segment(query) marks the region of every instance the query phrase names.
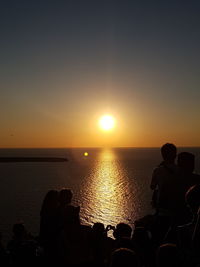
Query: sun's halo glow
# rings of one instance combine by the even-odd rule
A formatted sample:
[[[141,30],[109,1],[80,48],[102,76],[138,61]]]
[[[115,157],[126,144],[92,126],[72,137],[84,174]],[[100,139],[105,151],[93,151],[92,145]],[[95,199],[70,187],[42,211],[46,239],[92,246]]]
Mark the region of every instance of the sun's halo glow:
[[[114,128],[115,124],[115,120],[113,116],[109,115],[105,115],[101,117],[99,121],[99,125],[102,130],[107,131],[108,131]]]

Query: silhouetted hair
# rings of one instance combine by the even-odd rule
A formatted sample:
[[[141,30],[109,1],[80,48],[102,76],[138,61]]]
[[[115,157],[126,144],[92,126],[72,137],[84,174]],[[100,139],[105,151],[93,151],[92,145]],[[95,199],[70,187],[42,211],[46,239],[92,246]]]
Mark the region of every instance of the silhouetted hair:
[[[99,223],[98,221],[98,223],[94,223],[93,228],[92,226],[93,232],[97,235],[101,235],[105,233],[105,228],[103,223]]]
[[[141,226],[139,227],[135,227],[134,232],[132,238],[133,242],[136,242],[134,243],[139,244],[148,245],[150,241],[150,235],[148,231],[145,227],[141,227]]]
[[[42,204],[41,211],[40,215],[43,215],[45,213],[51,213],[51,211],[56,209],[58,206],[58,191],[56,190],[49,190],[46,195],[44,199]]]
[[[110,267],[130,267],[135,267],[139,266],[139,263],[138,258],[136,254],[133,250],[125,248],[119,248],[114,251],[111,257],[111,263]]]
[[[116,228],[113,233],[114,237],[117,238],[131,238],[132,230],[132,229],[128,224],[122,223],[118,223],[120,224],[117,224]]]
[[[186,193],[185,197],[187,205],[189,206],[192,211],[192,212],[196,213],[200,205],[200,185],[195,185],[191,187]]]
[[[161,153],[164,160],[175,160],[177,151],[176,146],[173,144],[168,143],[164,144],[161,148]]]
[[[59,201],[61,205],[69,204],[71,203],[72,197],[73,195],[71,190],[69,189],[62,189],[59,193]]]
[[[181,260],[180,253],[176,245],[171,243],[167,243],[160,246],[157,251],[157,259],[156,257],[157,265],[159,267],[177,267],[181,266]]]
[[[194,171],[195,159],[195,158],[194,154],[187,152],[182,152],[178,154],[177,163],[178,165],[183,171],[191,173]]]

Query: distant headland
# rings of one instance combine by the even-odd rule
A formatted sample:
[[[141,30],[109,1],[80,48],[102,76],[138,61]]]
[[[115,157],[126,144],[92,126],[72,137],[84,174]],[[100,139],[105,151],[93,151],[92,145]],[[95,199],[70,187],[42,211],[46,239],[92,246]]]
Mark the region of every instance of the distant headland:
[[[49,157],[0,157],[0,162],[67,162],[68,160],[67,158]]]

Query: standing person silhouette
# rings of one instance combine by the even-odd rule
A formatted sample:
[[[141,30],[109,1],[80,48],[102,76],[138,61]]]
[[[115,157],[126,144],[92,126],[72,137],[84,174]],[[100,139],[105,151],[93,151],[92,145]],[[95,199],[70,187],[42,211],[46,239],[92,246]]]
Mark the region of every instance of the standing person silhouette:
[[[185,202],[185,195],[189,188],[195,185],[200,183],[200,175],[194,173],[195,165],[195,155],[191,153],[187,152],[182,152],[178,154],[177,159],[177,163],[179,175],[179,179],[177,179],[177,186],[176,184],[177,194],[176,203],[174,203],[174,208],[176,207],[177,210],[176,215],[176,219],[177,225],[182,225],[189,222],[191,219],[191,215],[190,211]]]
[[[163,160],[160,164],[153,172],[150,188],[155,191],[156,193],[153,200],[154,202],[154,206],[156,209],[157,214],[161,215],[169,215],[171,212],[171,207],[172,209],[174,203],[171,203],[172,198],[173,184],[174,180],[177,175],[177,167],[175,163],[175,160],[177,152],[176,146],[172,144],[168,143],[165,143],[161,148],[161,154],[163,158]]]
[[[178,169],[175,163],[176,156],[177,152],[176,146],[174,144],[166,143],[161,148],[161,153],[163,160],[158,167],[154,169],[151,182],[150,188],[154,191],[152,200],[154,208],[156,209],[156,221],[153,232],[155,238],[155,242],[159,244],[163,239],[166,233],[173,222],[174,214],[175,213],[174,206],[175,201],[176,197],[176,188],[178,173]]]

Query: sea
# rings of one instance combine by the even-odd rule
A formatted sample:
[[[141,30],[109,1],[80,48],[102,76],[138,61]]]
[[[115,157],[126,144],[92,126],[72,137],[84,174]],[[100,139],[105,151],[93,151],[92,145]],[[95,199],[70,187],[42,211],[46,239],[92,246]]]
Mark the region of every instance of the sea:
[[[12,237],[12,227],[14,223],[20,222],[24,223],[28,232],[37,235],[39,231],[40,211],[43,200],[47,192],[52,189],[60,190],[63,188],[70,188],[73,192],[73,199],[72,204],[76,206],[80,206],[80,216],[82,224],[91,225],[96,222],[100,222],[106,225],[115,225],[121,222],[125,222],[132,226],[135,220],[145,215],[153,213],[150,202],[152,194],[150,187],[151,176],[153,170],[161,161],[160,148],[154,148],[57,148],[52,149],[0,149],[0,157],[63,157],[69,160],[66,162],[20,162],[0,163],[0,230],[4,243]],[[200,174],[200,148],[183,148],[178,148],[178,152],[186,151],[194,153],[196,157],[196,163],[195,172]]]

